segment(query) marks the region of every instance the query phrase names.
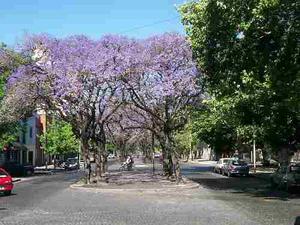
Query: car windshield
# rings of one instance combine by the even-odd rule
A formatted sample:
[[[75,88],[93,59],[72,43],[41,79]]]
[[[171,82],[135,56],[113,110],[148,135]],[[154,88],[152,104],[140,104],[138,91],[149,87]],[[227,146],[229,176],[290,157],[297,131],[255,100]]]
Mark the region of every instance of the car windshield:
[[[77,161],[77,159],[68,159],[67,161],[72,164],[76,163]]]
[[[300,174],[300,166],[296,165],[298,166],[292,166],[291,165],[290,170],[292,173],[296,173]]]
[[[0,178],[7,177],[7,174],[2,170],[0,170]]]
[[[239,160],[234,160],[236,161],[232,161],[232,164],[238,166],[242,166],[247,164],[243,161]]]
[[[226,164],[228,161],[228,159],[224,159],[223,162],[224,163]]]

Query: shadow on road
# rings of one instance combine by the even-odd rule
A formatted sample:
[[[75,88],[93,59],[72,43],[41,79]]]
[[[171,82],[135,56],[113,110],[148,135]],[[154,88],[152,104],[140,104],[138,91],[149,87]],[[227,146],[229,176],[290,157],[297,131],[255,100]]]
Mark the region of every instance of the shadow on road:
[[[259,197],[271,200],[276,199],[284,201],[287,201],[291,199],[300,199],[300,194],[299,189],[295,189],[288,192],[274,188],[271,188],[270,184],[266,181],[259,179],[255,177],[229,177],[231,178],[223,177],[225,178],[219,177],[214,178],[212,177],[205,177],[201,178],[189,178],[192,180],[209,189],[218,190],[224,191],[236,194],[244,194],[249,195],[253,197]]]
[[[269,181],[270,174],[260,174],[256,176],[242,177],[237,176],[235,177],[228,177],[217,174],[212,172],[213,167],[209,166],[188,166],[183,168],[183,174],[185,175],[195,182],[206,188],[218,191],[224,191],[228,193],[241,194],[250,196],[255,197],[265,198],[267,200],[271,200],[276,199],[284,201],[288,201],[292,199],[300,199],[300,189],[294,189],[288,192],[274,188],[271,188]]]
[[[13,196],[16,195],[18,194],[12,193],[9,195],[5,195],[4,193],[0,193],[0,198]],[[4,208],[0,208],[0,210],[2,209]]]

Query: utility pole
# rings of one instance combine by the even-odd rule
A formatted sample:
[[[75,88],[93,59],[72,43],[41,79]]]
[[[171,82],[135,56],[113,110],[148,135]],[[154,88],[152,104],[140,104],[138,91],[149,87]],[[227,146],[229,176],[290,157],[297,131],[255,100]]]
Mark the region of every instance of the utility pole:
[[[256,137],[255,133],[255,129],[254,127],[253,136],[253,165],[254,173],[256,173],[256,146],[255,137]]]
[[[48,126],[48,112],[46,108],[45,110],[45,125],[44,129],[45,139],[45,147],[43,153],[44,157],[43,159],[45,162],[45,169],[48,170],[48,160],[46,156],[45,158],[45,151],[47,151],[48,145],[48,139],[47,135],[48,136],[47,132]],[[46,161],[45,159],[46,157]]]

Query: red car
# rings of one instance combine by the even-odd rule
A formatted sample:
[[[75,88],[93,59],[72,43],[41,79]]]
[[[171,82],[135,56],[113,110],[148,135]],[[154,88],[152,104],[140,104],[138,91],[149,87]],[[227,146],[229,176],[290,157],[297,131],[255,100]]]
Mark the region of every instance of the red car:
[[[0,168],[0,192],[2,192],[6,195],[10,195],[13,188],[13,185],[12,178],[5,170]]]

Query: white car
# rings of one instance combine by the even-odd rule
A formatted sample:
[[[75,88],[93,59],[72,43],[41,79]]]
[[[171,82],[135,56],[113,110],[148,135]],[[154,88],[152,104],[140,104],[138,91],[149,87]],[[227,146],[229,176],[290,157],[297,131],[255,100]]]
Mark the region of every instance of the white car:
[[[160,158],[161,157],[161,153],[155,153],[154,156],[154,158]]]
[[[115,155],[113,154],[109,154],[108,157],[108,159],[114,159],[115,157]]]
[[[214,168],[214,172],[219,173],[221,174],[224,168],[224,165],[231,159],[229,158],[220,158],[220,159],[217,163]]]

